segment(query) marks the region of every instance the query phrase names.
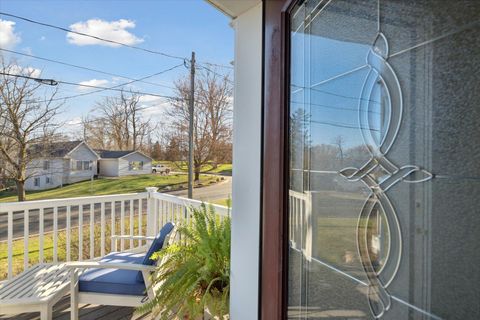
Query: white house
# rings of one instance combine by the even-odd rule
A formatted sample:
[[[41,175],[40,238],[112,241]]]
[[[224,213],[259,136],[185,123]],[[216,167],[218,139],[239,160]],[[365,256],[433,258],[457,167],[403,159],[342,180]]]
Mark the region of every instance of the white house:
[[[36,145],[31,148],[35,148],[35,153],[39,153],[43,156],[30,162],[27,167],[27,174],[28,178],[25,183],[26,190],[43,190],[90,179],[97,173],[97,161],[100,156],[83,141],[68,141],[52,143],[47,146]]]
[[[96,151],[100,156],[98,163],[98,172],[100,176],[113,177],[117,177],[131,175],[150,174],[152,169],[152,160],[153,159],[138,151],[119,151],[97,150]]]

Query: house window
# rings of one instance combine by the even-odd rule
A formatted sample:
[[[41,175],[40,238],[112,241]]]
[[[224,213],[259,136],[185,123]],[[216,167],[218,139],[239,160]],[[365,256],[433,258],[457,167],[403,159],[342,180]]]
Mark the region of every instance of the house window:
[[[75,160],[73,163],[72,169],[76,171],[87,171],[92,169],[93,161]]]
[[[144,161],[132,161],[130,162],[129,163],[129,169],[130,171],[134,171],[143,170]]]
[[[50,162],[47,160],[46,159],[43,163],[43,169],[45,170],[49,170],[50,168]]]
[[[48,176],[47,175],[45,181],[46,179],[46,184],[51,184],[52,182],[51,178]]]
[[[39,177],[35,177],[34,180],[34,186],[36,187],[40,187],[40,179]]]
[[[91,170],[92,166],[92,161],[82,161],[83,163],[83,170]]]

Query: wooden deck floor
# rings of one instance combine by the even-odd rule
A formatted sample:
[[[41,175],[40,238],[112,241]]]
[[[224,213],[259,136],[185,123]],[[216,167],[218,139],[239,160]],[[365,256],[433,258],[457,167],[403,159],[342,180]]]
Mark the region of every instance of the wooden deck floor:
[[[134,313],[134,308],[126,307],[105,306],[87,305],[81,305],[80,310],[80,320],[137,320],[150,319],[149,315],[140,316]],[[70,297],[66,296],[55,305],[53,309],[53,320],[70,320]],[[7,317],[3,316],[0,316],[0,320],[36,320],[40,319],[40,313],[26,313]]]

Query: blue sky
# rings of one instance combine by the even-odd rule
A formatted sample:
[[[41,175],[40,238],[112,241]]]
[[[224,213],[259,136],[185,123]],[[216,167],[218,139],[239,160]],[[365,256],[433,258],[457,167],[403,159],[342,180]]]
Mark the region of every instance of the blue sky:
[[[0,11],[68,28],[74,25],[76,30],[88,33],[99,32],[106,37],[110,36],[121,42],[178,56],[189,57],[193,49],[196,53],[198,60],[227,65],[233,60],[233,29],[228,25],[231,20],[202,0],[100,1],[77,1],[73,0],[51,1],[0,0]],[[0,43],[3,48],[88,67],[135,78],[140,78],[164,70],[180,63],[181,61],[122,47],[85,43],[85,37],[67,39],[67,32],[40,26],[5,16],[0,16],[3,21],[0,27],[12,37],[8,44],[6,35]],[[16,57],[18,64],[24,67],[33,67],[42,71],[42,77],[78,83],[83,82],[109,86],[129,81],[97,73],[59,65],[30,58]],[[108,94],[103,92],[79,98],[67,100],[63,117],[68,120],[75,120],[89,112],[97,101]],[[189,73],[185,67],[181,67],[162,75],[152,78],[147,81],[172,86],[172,81]],[[171,89],[136,82],[134,90],[170,95]],[[89,91],[74,86],[60,85],[58,96],[68,96]],[[165,108],[164,104],[154,105],[160,101],[146,101],[151,99],[145,98],[145,103],[150,106],[149,116],[161,117],[160,109]],[[8,59],[16,55],[1,53]],[[231,69],[216,69],[223,74]],[[118,27],[113,32],[111,26]],[[116,95],[113,91],[107,95]],[[14,21],[14,25],[7,21]]]

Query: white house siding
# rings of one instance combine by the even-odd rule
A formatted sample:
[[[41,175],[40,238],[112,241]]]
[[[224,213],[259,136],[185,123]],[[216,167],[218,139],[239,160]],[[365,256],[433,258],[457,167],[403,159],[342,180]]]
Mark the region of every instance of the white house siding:
[[[150,174],[152,169],[151,159],[141,154],[141,153],[136,152],[119,159],[118,164],[119,172],[118,176],[136,175],[145,174]],[[130,170],[129,163],[129,162],[133,161],[143,161],[143,170]]]
[[[69,168],[64,171],[69,173],[65,183],[68,184],[91,179],[97,172],[97,155],[90,150],[85,144],[81,144],[81,145],[72,151],[68,156],[70,159],[69,164]],[[92,166],[90,170],[76,170],[76,161],[92,161]]]
[[[43,190],[57,187],[62,185],[64,177],[64,158],[54,158],[52,159],[37,159],[31,162],[28,167],[27,171],[27,175],[32,177],[26,180],[25,185],[26,190]],[[44,170],[44,161],[49,160],[49,169]],[[36,177],[40,179],[40,185],[35,187],[34,183]],[[50,183],[47,183],[47,177],[50,178]]]
[[[99,174],[100,176],[111,177],[117,177],[119,174],[119,169],[118,160],[120,159],[101,159],[98,161],[99,169]]]

